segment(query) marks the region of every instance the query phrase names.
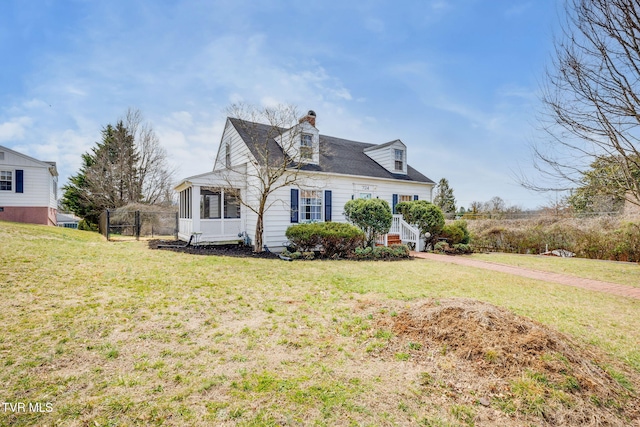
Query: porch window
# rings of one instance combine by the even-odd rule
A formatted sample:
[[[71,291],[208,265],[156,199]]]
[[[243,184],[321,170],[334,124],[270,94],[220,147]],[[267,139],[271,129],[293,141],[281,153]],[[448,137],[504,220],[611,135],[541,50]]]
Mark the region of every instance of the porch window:
[[[301,190],[300,201],[300,209],[301,221],[311,222],[316,221],[322,221],[322,192],[318,190]]]
[[[201,192],[200,213],[200,219],[221,219],[221,194],[220,190],[213,190],[201,188]]]
[[[224,218],[233,219],[240,218],[240,203],[238,199],[235,194],[224,192]]]
[[[188,188],[180,192],[180,218],[184,218],[188,219],[192,218],[191,213],[191,207],[192,189]]]
[[[11,191],[12,189],[12,171],[0,171],[0,191]]]
[[[240,202],[236,195],[238,190],[234,189],[227,190],[218,188],[201,188],[200,219],[235,219],[240,218]]]

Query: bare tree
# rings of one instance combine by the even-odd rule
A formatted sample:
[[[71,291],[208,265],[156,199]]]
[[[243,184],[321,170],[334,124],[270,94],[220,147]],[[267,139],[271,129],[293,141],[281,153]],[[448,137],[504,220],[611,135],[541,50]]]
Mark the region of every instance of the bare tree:
[[[133,181],[130,185],[136,186],[141,196],[141,202],[147,204],[163,204],[170,203],[173,197],[173,177],[175,170],[168,165],[166,150],[161,146],[158,138],[150,124],[144,122],[140,110],[129,108],[125,116],[124,125],[134,139],[138,157],[137,162],[137,174],[130,177]]]
[[[259,107],[242,104],[234,104],[227,108],[228,115],[250,150],[249,161],[238,164],[231,164],[229,159],[224,159],[226,170],[225,179],[229,187],[236,187],[238,172],[246,177],[246,193],[237,192],[236,197],[240,203],[257,215],[255,234],[255,251],[259,252],[263,251],[264,216],[268,209],[276,203],[288,203],[272,196],[280,188],[291,186],[301,180],[300,172],[309,160],[301,148],[310,148],[316,152],[315,156],[319,155],[318,141],[314,142],[314,147],[301,147],[301,138],[304,122],[308,121],[315,127],[315,114],[311,110],[305,118],[298,120],[299,115],[295,107],[290,105],[279,105],[275,107]],[[311,178],[305,177],[305,186],[316,186]]]
[[[640,3],[636,0],[565,0],[566,19],[561,37],[556,42],[555,59],[548,71],[542,99],[545,109],[542,122],[549,138],[535,144],[533,149],[536,168],[551,180],[548,186],[522,179],[524,185],[535,190],[565,190],[582,186],[584,175],[595,161],[606,163],[619,172],[617,179],[609,181],[611,187],[603,190],[616,194],[623,193],[629,202],[640,205],[640,154],[639,150],[640,126]]]

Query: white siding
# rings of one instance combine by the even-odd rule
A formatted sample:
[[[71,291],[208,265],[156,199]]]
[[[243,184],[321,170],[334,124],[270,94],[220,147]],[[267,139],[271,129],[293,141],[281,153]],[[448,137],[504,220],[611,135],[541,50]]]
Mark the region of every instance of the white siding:
[[[311,164],[319,164],[319,130],[309,123],[303,120],[303,122],[293,127],[275,140],[292,159],[299,159],[303,162]],[[313,154],[311,159],[300,159],[300,141],[302,133],[312,135],[313,147]]]
[[[226,165],[226,149],[228,143],[231,151],[231,165],[236,166],[245,164],[250,161],[253,157],[247,146],[242,140],[236,129],[228,119],[222,136],[213,170],[225,169]]]
[[[324,180],[315,180],[316,186],[311,185],[307,186],[301,184],[298,188],[325,190],[332,190],[332,222],[346,222],[344,215],[344,205],[354,197],[359,197],[359,192],[371,192],[373,198],[379,198],[387,201],[391,207],[393,194],[418,196],[420,200],[432,201],[432,191],[434,184],[420,183],[395,180],[388,180],[372,178],[336,175],[327,175]],[[270,249],[278,250],[282,249],[282,242],[286,241],[285,233],[287,228],[291,225],[290,218],[290,191],[292,187],[284,187],[271,194],[270,201],[277,200],[267,213],[265,221],[264,244],[268,245]],[[324,200],[323,198],[322,217],[324,221]],[[370,190],[362,190],[363,186],[368,186]],[[300,183],[306,181],[301,176]],[[249,233],[253,236],[254,230]]]
[[[0,206],[23,207],[49,207],[56,208],[56,201],[53,197],[53,193],[52,182],[53,178],[49,170],[49,165],[35,161],[29,158],[4,149],[0,146],[0,151],[4,151],[4,160],[0,160],[0,170],[12,172],[12,191],[0,191]],[[16,193],[16,170],[23,170],[23,193]]]
[[[399,139],[392,144],[383,146],[384,147],[369,149],[365,150],[365,154],[389,171],[389,172],[399,174],[407,174],[407,151],[406,147]],[[399,171],[395,169],[395,149],[403,150],[404,154],[403,163],[403,170]]]

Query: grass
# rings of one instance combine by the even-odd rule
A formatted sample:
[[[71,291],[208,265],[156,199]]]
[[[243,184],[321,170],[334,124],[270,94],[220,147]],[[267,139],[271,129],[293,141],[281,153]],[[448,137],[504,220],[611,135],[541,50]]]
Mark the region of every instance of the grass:
[[[595,279],[629,286],[640,287],[640,264],[636,263],[594,260],[579,258],[565,258],[536,255],[528,255],[497,253],[488,253],[486,254],[475,254],[471,257],[474,259],[499,263],[545,271],[566,274],[584,278]]]
[[[417,260],[397,262],[312,261],[287,263],[275,260],[198,256],[147,249],[144,242],[106,242],[97,234],[80,231],[0,222],[0,325],[0,398],[5,402],[52,403],[52,412],[0,413],[0,425],[252,425],[473,425],[479,409],[471,404],[437,405],[417,392],[425,374],[415,370],[410,352],[419,349],[419,342],[387,362],[372,356],[392,338],[392,332],[375,327],[372,317],[359,308],[389,301],[458,296],[483,300],[528,316],[605,350],[616,362],[640,372],[640,331],[637,327],[639,301],[486,271]],[[520,385],[525,398],[536,385],[529,377]],[[534,398],[525,408],[535,414]]]

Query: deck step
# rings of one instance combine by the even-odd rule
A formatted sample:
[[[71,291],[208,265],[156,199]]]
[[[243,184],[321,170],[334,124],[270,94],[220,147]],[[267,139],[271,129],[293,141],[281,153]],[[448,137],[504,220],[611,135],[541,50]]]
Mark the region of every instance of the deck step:
[[[387,243],[389,246],[397,244],[402,244],[402,241],[399,234],[389,234],[387,237]]]

